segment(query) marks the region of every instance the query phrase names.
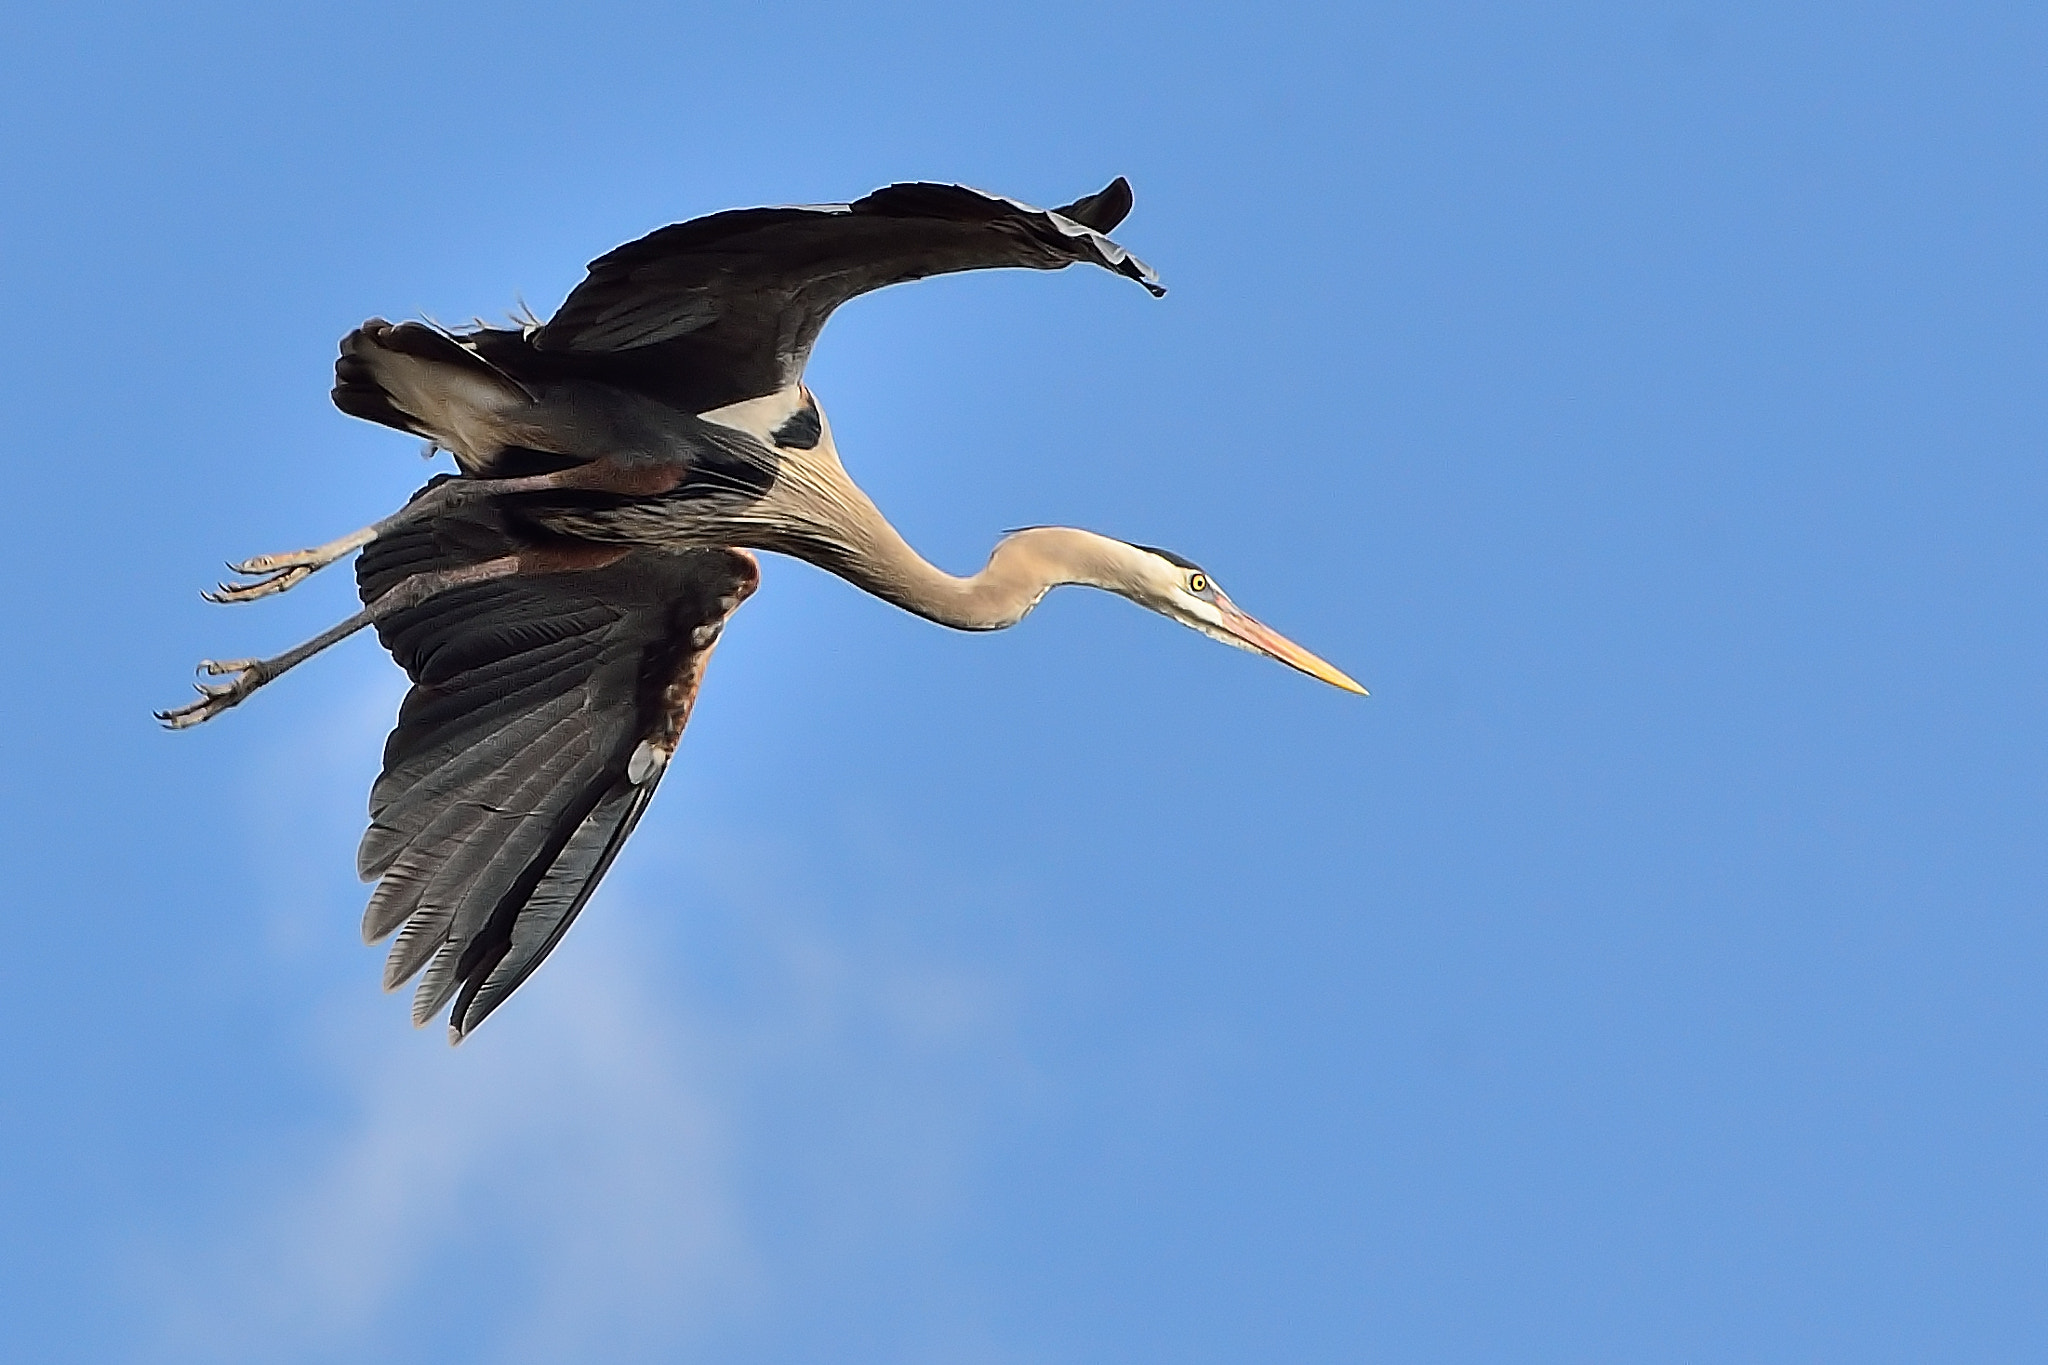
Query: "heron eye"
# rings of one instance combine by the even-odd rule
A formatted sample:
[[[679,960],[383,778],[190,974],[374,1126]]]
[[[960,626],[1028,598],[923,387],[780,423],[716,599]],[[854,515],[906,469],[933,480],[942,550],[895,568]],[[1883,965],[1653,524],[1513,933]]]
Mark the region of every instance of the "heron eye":
[[[1193,573],[1188,580],[1188,588],[1192,593],[1199,594],[1208,591],[1209,583],[1205,575],[1198,573]]]

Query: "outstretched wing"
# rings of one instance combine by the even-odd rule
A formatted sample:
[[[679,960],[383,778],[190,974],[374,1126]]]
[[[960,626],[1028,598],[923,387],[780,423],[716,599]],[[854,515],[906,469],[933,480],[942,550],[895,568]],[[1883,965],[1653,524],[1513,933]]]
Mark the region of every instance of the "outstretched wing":
[[[450,1040],[459,1041],[530,976],[578,914],[643,812],[687,720],[705,664],[726,618],[759,581],[753,557],[730,549],[635,551],[601,569],[520,576],[448,591],[379,622],[379,637],[414,683],[388,741],[359,855],[360,874],[377,881],[362,926],[369,943],[396,932],[383,983],[392,990],[425,968],[414,995],[413,1021],[421,1025],[450,1001]],[[360,593],[368,602],[411,574],[486,559],[518,548],[488,508],[473,507],[373,540],[357,563]]]
[[[662,228],[597,259],[551,320],[531,336],[535,349],[564,358],[605,354],[614,378],[629,370],[635,386],[695,411],[776,392],[800,376],[820,329],[835,307],[871,289],[936,274],[997,267],[1058,269],[1077,262],[1093,263],[1136,280],[1156,295],[1164,292],[1155,273],[1104,234],[1124,218],[1133,200],[1128,182],[1120,178],[1100,192],[1053,211],[957,185],[911,183],[886,187],[850,204],[731,210]]]

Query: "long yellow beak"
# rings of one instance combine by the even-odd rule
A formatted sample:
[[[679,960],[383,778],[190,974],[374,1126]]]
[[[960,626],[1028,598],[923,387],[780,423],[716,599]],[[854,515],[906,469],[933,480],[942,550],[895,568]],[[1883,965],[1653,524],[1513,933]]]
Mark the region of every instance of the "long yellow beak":
[[[1224,598],[1217,603],[1222,609],[1224,628],[1253,649],[1333,686],[1361,695],[1369,695],[1367,690],[1337,668],[1290,641],[1243,612]]]

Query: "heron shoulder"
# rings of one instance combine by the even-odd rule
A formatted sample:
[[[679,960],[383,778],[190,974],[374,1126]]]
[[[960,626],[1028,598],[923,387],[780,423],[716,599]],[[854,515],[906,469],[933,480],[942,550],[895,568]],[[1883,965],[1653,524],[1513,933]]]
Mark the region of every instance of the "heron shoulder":
[[[699,419],[745,433],[766,445],[787,449],[806,450],[817,446],[823,434],[823,418],[817,404],[805,385],[797,380],[770,394],[729,404],[697,414]]]

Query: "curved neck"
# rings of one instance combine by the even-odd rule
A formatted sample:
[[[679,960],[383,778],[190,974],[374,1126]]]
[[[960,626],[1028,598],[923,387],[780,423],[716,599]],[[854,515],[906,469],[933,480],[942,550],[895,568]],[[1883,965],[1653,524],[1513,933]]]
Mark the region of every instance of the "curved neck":
[[[734,529],[733,541],[800,557],[903,609],[940,624],[963,630],[995,630],[1016,624],[1054,585],[1085,584],[1125,593],[1131,586],[1118,558],[1130,552],[1122,542],[1074,528],[1034,527],[1004,537],[981,572],[962,578],[935,567],[914,550],[832,458],[813,458],[797,468],[786,462],[776,489]]]
[[[996,630],[1016,624],[1056,585],[1081,584],[1118,591],[1123,585],[1116,568],[1114,550],[1122,548],[1120,542],[1071,527],[1039,527],[1012,533],[997,544],[982,571],[966,577],[951,575],[923,559],[877,512],[875,524],[862,536],[864,553],[824,566],[861,588],[923,618],[961,630]]]

